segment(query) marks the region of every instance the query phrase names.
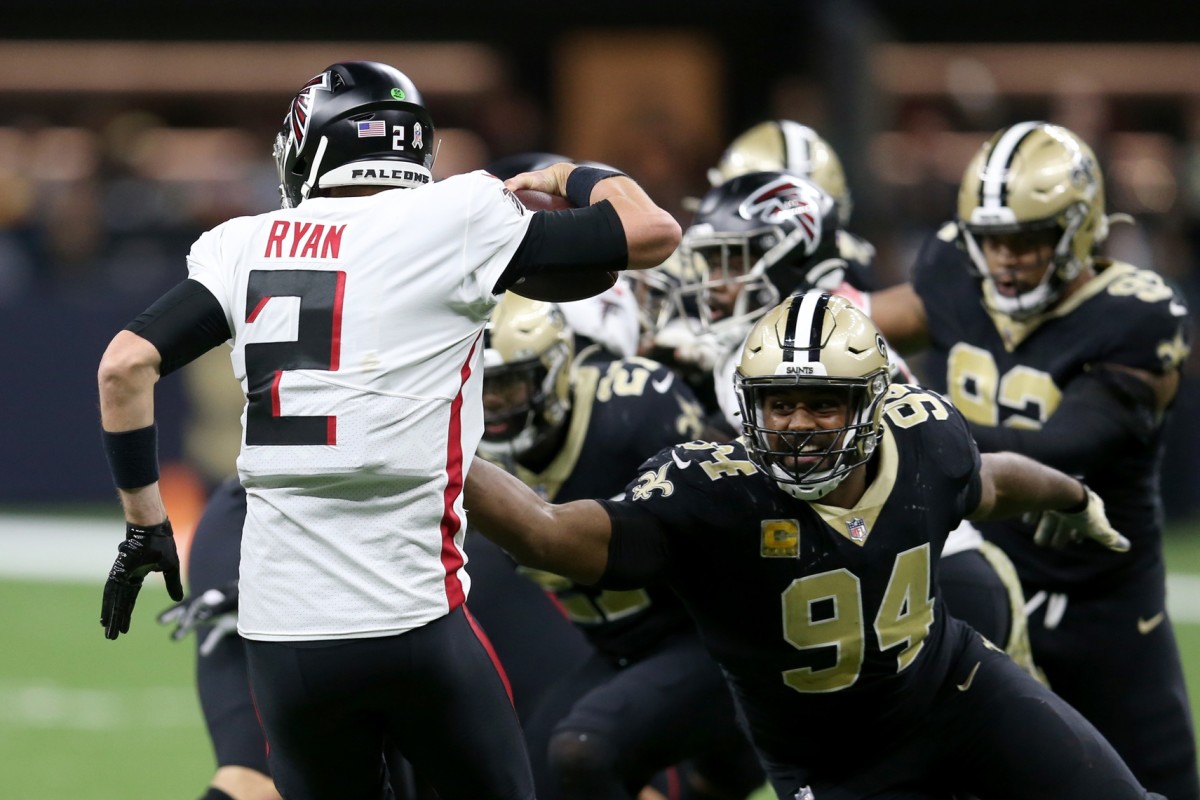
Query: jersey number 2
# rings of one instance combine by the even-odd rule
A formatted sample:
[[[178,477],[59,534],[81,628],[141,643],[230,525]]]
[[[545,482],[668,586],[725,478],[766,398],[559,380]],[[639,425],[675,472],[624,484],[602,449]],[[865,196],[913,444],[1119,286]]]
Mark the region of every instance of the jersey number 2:
[[[336,445],[336,416],[285,416],[281,414],[280,385],[284,371],[303,369],[336,371],[340,363],[342,308],[346,273],[339,271],[307,270],[255,270],[250,272],[247,293],[247,323],[253,323],[272,297],[298,297],[300,302],[297,338],[291,341],[252,343],[245,346],[248,399],[245,436],[247,445]]]

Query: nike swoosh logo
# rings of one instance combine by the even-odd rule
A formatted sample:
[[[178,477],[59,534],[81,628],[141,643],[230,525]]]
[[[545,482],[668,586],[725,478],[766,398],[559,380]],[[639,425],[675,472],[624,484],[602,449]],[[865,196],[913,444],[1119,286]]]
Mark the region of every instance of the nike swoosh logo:
[[[1145,635],[1150,633],[1164,621],[1165,617],[1165,611],[1161,611],[1148,619],[1139,617],[1137,621],[1137,627],[1140,634]]]
[[[674,381],[674,373],[670,373],[661,379],[651,381],[651,384],[656,391],[660,393],[666,393]]]
[[[689,461],[685,461],[679,458],[678,452],[672,451],[671,455],[676,465],[680,469],[685,469],[690,466],[693,462]]]
[[[978,661],[972,669],[964,682],[955,686],[959,691],[964,692],[969,690],[978,671],[982,663]]]

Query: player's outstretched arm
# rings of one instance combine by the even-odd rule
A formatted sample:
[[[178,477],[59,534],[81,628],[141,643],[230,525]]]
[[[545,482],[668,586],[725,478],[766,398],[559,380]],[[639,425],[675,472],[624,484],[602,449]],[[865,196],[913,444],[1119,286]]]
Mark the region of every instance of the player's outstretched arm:
[[[634,180],[621,174],[606,170],[560,162],[542,170],[518,174],[504,182],[509,190],[534,189],[567,198],[577,208],[607,200],[616,212],[624,229],[627,244],[629,269],[644,269],[659,266],[674,252],[680,241],[682,232],[678,223],[670,213],[658,206]]]
[[[121,331],[114,337],[102,358],[98,373],[99,394],[104,446],[125,513],[126,534],[104,587],[101,620],[107,638],[114,639],[128,631],[135,602],[145,577],[150,571],[162,571],[171,599],[181,600],[183,596],[179,563],[172,532],[158,486],[156,430],[153,415],[153,390],[158,379],[161,358],[156,347],[144,338],[128,331]]]
[[[928,344],[928,321],[924,303],[910,283],[905,283],[870,293],[865,303],[861,303],[883,337],[900,352],[910,354],[925,349]],[[852,301],[859,302],[851,296]]]
[[[1059,546],[1089,538],[1114,551],[1124,552],[1130,549],[1130,542],[1112,527],[1107,519],[1101,499],[1081,481],[1027,457],[1011,452],[983,454],[980,473],[982,489],[979,506],[967,517],[973,520],[1001,518],[1042,511],[1042,518],[1034,538],[1040,544]]]
[[[595,500],[581,500],[559,505],[546,502],[517,478],[479,457],[471,465],[465,486],[464,503],[472,525],[508,552],[521,564],[561,575],[583,584],[594,584],[605,573],[612,522],[603,507]]]

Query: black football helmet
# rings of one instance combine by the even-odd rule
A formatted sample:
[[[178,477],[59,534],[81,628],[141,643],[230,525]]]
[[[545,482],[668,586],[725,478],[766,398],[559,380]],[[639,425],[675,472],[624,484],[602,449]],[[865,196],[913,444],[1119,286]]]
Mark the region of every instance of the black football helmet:
[[[432,169],[435,153],[433,122],[414,83],[399,70],[381,63],[361,61],[336,63],[308,81],[292,101],[274,146],[283,208],[299,206],[315,189],[351,185],[379,185],[411,188],[432,182]]]
[[[834,199],[814,182],[783,170],[740,175],[710,190],[701,200],[692,225],[684,232],[680,256],[700,279],[695,285],[682,287],[683,294],[693,293],[703,322],[730,317],[750,322],[793,292],[820,284],[823,270],[843,274],[847,263],[840,258],[837,244],[838,212]],[[718,311],[712,304],[713,293],[731,285],[741,285],[733,308]]]

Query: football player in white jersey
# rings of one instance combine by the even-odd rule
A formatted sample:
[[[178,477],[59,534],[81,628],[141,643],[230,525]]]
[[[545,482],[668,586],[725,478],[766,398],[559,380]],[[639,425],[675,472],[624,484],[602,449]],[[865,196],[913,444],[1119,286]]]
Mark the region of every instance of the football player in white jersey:
[[[101,620],[109,639],[127,631],[137,594],[147,573],[161,569],[174,600],[182,596],[175,545],[158,489],[154,382],[224,341],[231,343],[233,367],[247,397],[238,469],[248,507],[241,552],[238,632],[247,643],[252,688],[270,748],[270,766],[279,790],[287,798],[376,798],[383,790],[382,741],[391,739],[443,798],[533,798],[528,760],[503,678],[464,606],[470,587],[463,551],[462,485],[482,432],[482,333],[500,292],[528,278],[573,283],[598,272],[655,266],[678,245],[678,223],[621,173],[561,163],[502,182],[482,170],[433,183],[434,128],[418,90],[401,71],[372,61],[334,63],[309,81],[292,100],[275,146],[283,209],[227,221],[199,237],[188,256],[189,275],[113,338],[99,366],[103,441],[127,520],[127,532],[105,587]],[[525,187],[566,197],[575,210],[532,213],[512,193]]]

